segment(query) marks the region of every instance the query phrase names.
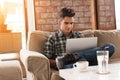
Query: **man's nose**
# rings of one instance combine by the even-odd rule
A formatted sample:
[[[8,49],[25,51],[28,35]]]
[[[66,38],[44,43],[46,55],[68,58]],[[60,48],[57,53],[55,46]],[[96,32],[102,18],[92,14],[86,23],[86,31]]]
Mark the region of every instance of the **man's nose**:
[[[70,23],[69,22],[68,27],[71,27],[73,25]]]

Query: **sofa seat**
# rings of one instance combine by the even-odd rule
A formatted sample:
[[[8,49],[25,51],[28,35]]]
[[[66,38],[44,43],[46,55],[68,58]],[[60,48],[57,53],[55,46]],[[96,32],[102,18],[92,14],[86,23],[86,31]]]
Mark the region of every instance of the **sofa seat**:
[[[112,63],[120,63],[120,58],[116,58],[114,59],[110,59],[109,61],[110,65]]]

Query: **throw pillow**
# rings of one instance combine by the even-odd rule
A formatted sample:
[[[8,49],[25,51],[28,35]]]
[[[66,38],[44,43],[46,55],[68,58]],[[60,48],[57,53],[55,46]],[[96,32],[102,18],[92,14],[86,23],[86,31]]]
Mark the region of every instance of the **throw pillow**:
[[[107,31],[103,30],[96,30],[95,32],[95,36],[98,37],[98,46],[100,46],[106,43],[111,43],[115,45],[115,52],[111,58],[119,58],[120,56],[120,31],[118,30],[105,30]]]

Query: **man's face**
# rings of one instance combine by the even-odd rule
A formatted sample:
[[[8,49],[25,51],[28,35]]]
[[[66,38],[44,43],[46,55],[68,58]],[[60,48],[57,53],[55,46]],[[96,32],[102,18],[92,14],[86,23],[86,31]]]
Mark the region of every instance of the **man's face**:
[[[60,27],[64,34],[67,35],[72,31],[74,22],[74,18],[72,17],[64,17],[64,19],[61,19],[59,23],[60,25]]]

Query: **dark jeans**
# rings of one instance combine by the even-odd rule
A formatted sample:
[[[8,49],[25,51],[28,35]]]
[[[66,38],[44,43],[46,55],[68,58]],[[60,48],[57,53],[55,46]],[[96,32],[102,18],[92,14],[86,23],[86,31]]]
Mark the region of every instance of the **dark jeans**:
[[[105,44],[100,47],[90,49],[82,51],[77,51],[71,54],[77,54],[79,57],[78,61],[77,59],[76,62],[81,61],[88,61],[89,62],[89,66],[95,65],[99,64],[97,62],[97,56],[96,51],[101,50],[105,50],[106,47],[108,48],[106,50],[109,51],[109,57],[111,57],[113,55],[115,48],[113,44]],[[72,68],[74,63],[69,64],[63,66],[65,67],[62,68]]]

